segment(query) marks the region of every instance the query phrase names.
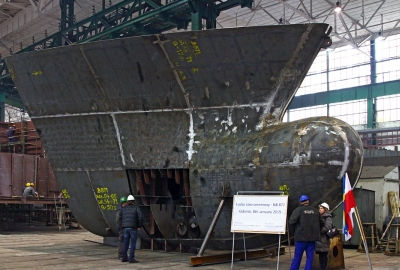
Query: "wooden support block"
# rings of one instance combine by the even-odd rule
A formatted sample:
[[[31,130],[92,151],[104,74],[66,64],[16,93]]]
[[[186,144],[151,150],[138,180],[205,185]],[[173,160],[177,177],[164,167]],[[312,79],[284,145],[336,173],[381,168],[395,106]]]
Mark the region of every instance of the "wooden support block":
[[[190,257],[190,265],[195,266],[206,264],[211,264],[215,263],[228,262],[232,260],[232,254],[230,253],[225,253],[221,254],[209,255],[205,255],[198,257],[199,256],[194,256]],[[271,253],[266,250],[262,249],[258,250],[252,250],[246,251],[246,258],[248,259],[252,259],[264,257],[268,257]],[[245,258],[245,253],[242,251],[241,251],[234,252],[234,261],[240,260],[244,260]],[[285,250],[282,246],[280,252],[281,255],[285,253]],[[277,250],[277,248],[274,249]]]

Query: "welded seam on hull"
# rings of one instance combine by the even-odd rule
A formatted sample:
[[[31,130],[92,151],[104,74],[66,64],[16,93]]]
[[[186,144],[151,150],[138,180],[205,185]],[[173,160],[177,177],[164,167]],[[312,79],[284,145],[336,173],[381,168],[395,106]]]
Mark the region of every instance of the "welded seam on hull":
[[[169,55],[167,51],[164,46],[165,41],[166,42],[170,42],[168,41],[170,40],[162,41],[161,42],[160,35],[154,35],[158,38],[157,39],[154,43],[159,45],[164,53],[167,60],[171,68],[177,82],[184,96],[187,106],[189,109],[187,111],[190,117],[190,121],[189,134],[190,139],[188,145],[188,151],[186,151],[188,155],[188,160],[190,161],[194,152],[195,154],[196,152],[197,151],[193,150],[194,137],[196,134],[194,133],[193,124],[193,111],[190,104],[189,98],[189,94],[185,89],[183,85],[182,81],[174,64],[171,60]]]
[[[123,149],[121,141],[119,128],[117,122],[113,113],[110,114],[113,120],[114,126],[116,133],[119,147],[120,151],[121,158],[123,166],[127,165],[126,164]]]
[[[188,108],[190,108],[189,95],[186,91],[182,83],[182,81],[174,64],[171,60],[164,46],[165,41],[166,42],[170,42],[168,41],[170,40],[162,41],[161,42],[160,35],[154,35],[157,37],[157,41],[156,41],[152,43],[159,44],[159,45],[164,53],[167,60],[174,74],[176,80],[181,90],[184,95]]]
[[[93,195],[97,203],[98,208],[103,218],[105,223],[107,224],[108,228],[111,228],[110,224],[108,223],[106,218],[99,204],[98,205],[98,201],[96,195],[96,191],[94,189],[92,181],[90,176],[89,171],[86,171],[86,172],[89,182],[91,188],[93,193]]]
[[[183,109],[164,109],[148,110],[126,111],[121,111],[109,112],[111,111],[97,112],[84,113],[62,114],[49,115],[39,116],[30,116],[31,119],[54,118],[71,117],[88,116],[97,115],[101,115],[116,114],[114,115],[125,114],[157,113],[164,112],[182,112],[191,113],[195,108],[185,108]],[[253,103],[251,104],[231,105],[203,107],[196,107],[195,110],[204,110],[223,109],[246,108],[251,108],[260,107],[265,105],[268,103]]]
[[[349,146],[348,142],[347,142],[343,145],[345,145],[345,151],[344,160],[343,164],[342,169],[339,176],[338,175],[338,179],[342,179],[343,175],[345,174],[349,164],[349,157],[350,155]],[[345,139],[347,140],[347,138]]]
[[[299,51],[302,49],[313,27],[310,23],[307,27],[307,31],[303,32],[301,39],[289,60],[285,65],[285,66],[281,71],[277,80],[276,86],[274,90],[268,98],[269,102],[267,102],[263,110],[263,114],[260,118],[260,122],[256,126],[256,130],[260,130],[264,127],[266,118],[270,112],[271,108],[273,105],[276,97],[280,91],[285,80],[285,77],[295,77],[297,71],[292,67],[291,67],[293,63],[298,56]],[[273,113],[274,117],[272,122],[277,122],[275,121],[280,120],[282,112],[284,112],[290,101],[296,93],[293,94],[285,105],[284,103],[282,108],[275,108]]]
[[[314,26],[312,24],[308,24],[307,29],[308,30],[304,32],[301,38],[301,42],[302,40],[303,42],[300,47],[300,41],[294,53],[296,54],[294,55],[298,55],[299,50],[302,48],[308,38],[308,37]],[[281,108],[281,114],[286,111],[287,107],[289,106],[290,102],[288,102],[282,107]],[[288,101],[291,101],[295,95],[297,91],[295,93],[294,91],[291,97],[289,97]],[[292,60],[296,59],[292,57],[291,60]],[[284,116],[282,115],[281,115],[280,119]],[[314,58],[316,55],[315,53]],[[311,61],[310,66],[312,63]],[[292,65],[292,62],[291,63]]]
[[[103,99],[107,98],[106,97],[106,95],[105,91],[102,86],[99,80],[97,75],[95,73],[94,69],[87,58],[83,50],[82,46],[79,46],[79,48],[85,61],[89,68],[93,77],[101,92]],[[105,109],[107,107],[106,105]],[[105,104],[104,102],[103,105]]]
[[[342,179],[343,175],[345,174],[350,162],[349,157],[350,159],[350,151],[349,142],[345,132],[343,131],[341,127],[336,125],[332,125],[332,126],[335,130],[342,138],[344,142],[344,161],[337,161],[333,160],[328,162],[329,165],[340,165],[343,167],[342,168],[338,177],[336,178],[338,179]],[[326,122],[322,121],[315,121],[315,123],[321,123],[326,124]]]
[[[342,138],[344,142],[344,160],[342,166],[342,168],[338,177],[336,178],[338,179],[342,179],[342,178],[346,172],[347,169],[349,165],[350,150],[349,143],[348,139],[345,132],[343,132],[342,128],[339,126],[334,126],[333,124],[333,127],[336,131]]]
[[[68,171],[72,171],[76,172],[83,171],[121,171],[125,170],[125,168],[119,167],[109,167],[105,168],[78,168],[74,169],[70,168],[53,168],[53,171],[63,171],[61,172]]]
[[[188,155],[188,160],[190,161],[192,159],[192,155],[195,153],[197,153],[197,151],[193,150],[194,138],[196,134],[194,133],[194,129],[193,118],[192,113],[189,114],[190,118],[190,121],[189,134],[188,134],[190,139],[188,145],[189,145],[189,149],[186,151]]]

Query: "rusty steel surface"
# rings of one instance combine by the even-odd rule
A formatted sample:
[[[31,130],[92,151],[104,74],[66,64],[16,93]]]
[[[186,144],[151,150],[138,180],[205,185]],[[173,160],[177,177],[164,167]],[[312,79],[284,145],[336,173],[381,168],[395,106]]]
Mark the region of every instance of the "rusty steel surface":
[[[229,187],[225,205],[217,222],[208,246],[217,249],[230,248],[232,243],[230,230],[232,197],[237,191],[259,191],[282,190],[289,194],[289,213],[295,208],[299,195],[306,192],[315,206],[323,200],[334,205],[341,201],[341,177],[347,172],[353,185],[358,179],[362,164],[363,148],[358,134],[347,124],[336,119],[324,117],[305,119],[291,123],[280,123],[285,111],[321,47],[329,45],[328,24],[305,24],[297,25],[269,26],[184,32],[119,39],[63,47],[12,56],[5,59],[20,94],[36,127],[68,204],[81,224],[90,231],[103,236],[117,235],[114,215],[120,197],[133,193],[145,216],[144,227],[140,232],[142,238],[177,245],[200,246],[221,200],[223,186]],[[248,235],[245,243],[248,248],[264,246],[277,243],[278,235]],[[234,247],[242,248],[242,241],[238,240]]]
[[[35,127],[31,121],[24,121],[22,122],[17,122],[13,123],[14,126],[15,124],[14,142],[10,142],[8,136],[8,130],[11,124],[9,123],[0,122],[0,152],[9,152],[22,154],[37,155],[42,156],[43,158],[44,154],[39,136],[36,131]]]
[[[11,159],[11,153],[0,153],[0,196],[5,197],[11,197],[12,195],[12,180]]]
[[[54,198],[46,197],[48,198],[33,198],[29,199],[15,198],[6,198],[0,197],[0,204],[15,204],[19,205],[20,204],[30,204],[34,205],[36,204],[55,205],[55,201]],[[57,204],[66,204],[64,200],[57,199]]]
[[[34,183],[35,187],[34,188],[42,198],[50,198],[54,201],[54,196],[58,196],[60,192],[56,179],[49,162],[48,159],[37,156],[12,153],[6,153],[0,152],[0,194],[1,202],[4,203],[8,199],[12,197],[22,197],[23,190],[27,183]]]

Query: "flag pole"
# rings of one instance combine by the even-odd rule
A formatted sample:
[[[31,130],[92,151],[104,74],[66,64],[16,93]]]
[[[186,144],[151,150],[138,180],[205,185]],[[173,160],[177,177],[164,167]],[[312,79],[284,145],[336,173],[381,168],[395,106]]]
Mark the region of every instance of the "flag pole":
[[[370,269],[373,270],[369,254],[369,252],[367,244],[366,239],[363,228],[361,221],[361,219],[359,213],[358,208],[359,207],[355,206],[355,214],[358,225],[362,239],[364,246],[368,261],[369,265],[370,265]]]

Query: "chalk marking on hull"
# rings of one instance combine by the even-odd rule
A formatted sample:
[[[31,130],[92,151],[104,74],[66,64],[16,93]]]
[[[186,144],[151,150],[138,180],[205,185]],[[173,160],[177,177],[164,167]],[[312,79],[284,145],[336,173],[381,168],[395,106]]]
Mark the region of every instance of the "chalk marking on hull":
[[[113,113],[110,114],[113,120],[114,125],[116,133],[116,136],[117,138],[120,151],[121,158],[123,166],[127,165],[126,164],[123,150],[122,143],[121,141],[119,128],[117,122]]]

